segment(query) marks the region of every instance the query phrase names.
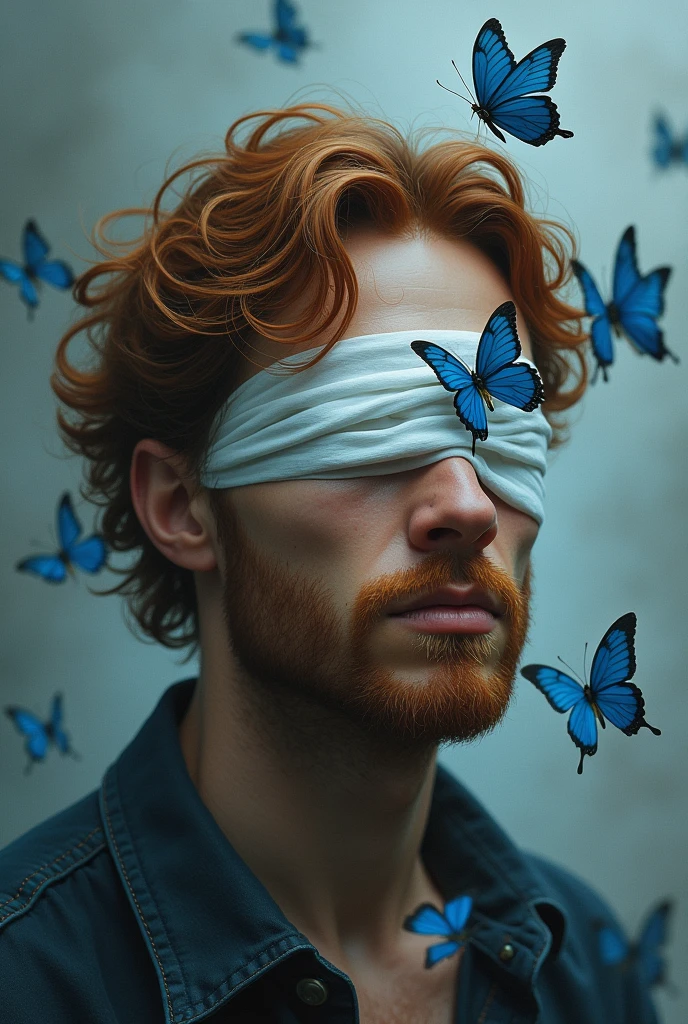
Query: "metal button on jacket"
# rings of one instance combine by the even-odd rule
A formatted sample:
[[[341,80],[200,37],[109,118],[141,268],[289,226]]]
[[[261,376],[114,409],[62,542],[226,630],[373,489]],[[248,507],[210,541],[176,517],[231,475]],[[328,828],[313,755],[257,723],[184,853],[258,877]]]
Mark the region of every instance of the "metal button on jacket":
[[[512,960],[515,955],[515,950],[512,944],[506,942],[501,948],[499,952],[499,957],[502,962],[508,962]]]
[[[327,1000],[328,992],[326,985],[319,979],[310,977],[301,979],[296,986],[296,992],[300,999],[305,1003],[312,1006],[317,1006],[322,1004]]]

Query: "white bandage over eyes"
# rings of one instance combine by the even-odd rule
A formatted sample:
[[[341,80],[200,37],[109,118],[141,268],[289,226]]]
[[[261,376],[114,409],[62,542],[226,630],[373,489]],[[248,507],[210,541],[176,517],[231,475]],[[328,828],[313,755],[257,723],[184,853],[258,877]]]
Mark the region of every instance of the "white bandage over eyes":
[[[472,464],[482,484],[513,507],[531,515],[540,524],[544,517],[544,476],[551,429],[540,409],[528,413],[496,400],[494,412],[488,412],[488,439],[477,442],[475,455],[471,454],[472,436],[456,415],[452,394],[441,385],[432,369],[409,347],[412,340],[431,340],[473,367],[480,335],[476,332],[418,329],[341,339],[315,366],[286,375],[283,367],[298,366],[311,359],[320,349],[289,356],[246,381],[232,394],[215,421],[208,455],[200,478],[204,487],[228,488],[263,482],[297,479],[341,479],[401,473],[457,455]]]

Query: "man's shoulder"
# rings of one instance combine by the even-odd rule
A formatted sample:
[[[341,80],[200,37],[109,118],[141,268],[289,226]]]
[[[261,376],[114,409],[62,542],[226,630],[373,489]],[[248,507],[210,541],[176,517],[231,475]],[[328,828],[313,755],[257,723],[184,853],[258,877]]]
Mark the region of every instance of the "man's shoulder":
[[[95,791],[21,835],[0,851],[0,931],[6,930],[14,921],[34,913],[51,889],[75,875],[107,849],[98,806],[98,790]]]

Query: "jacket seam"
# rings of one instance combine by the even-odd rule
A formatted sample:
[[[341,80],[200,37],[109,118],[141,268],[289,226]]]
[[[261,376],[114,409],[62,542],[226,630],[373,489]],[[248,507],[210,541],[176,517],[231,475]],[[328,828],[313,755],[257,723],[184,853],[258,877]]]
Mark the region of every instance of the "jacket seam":
[[[98,826],[84,837],[73,847],[57,856],[55,859],[40,866],[22,880],[16,893],[0,904],[0,910],[18,898],[27,882],[38,874],[48,869],[52,868],[60,861],[72,854],[81,847],[85,845],[90,839],[102,829]],[[28,896],[24,906],[28,905],[34,895],[48,879],[44,877]],[[16,912],[15,910],[10,910],[0,918],[0,923]],[[97,846],[95,849],[84,854],[77,863],[80,863],[88,853],[96,852],[100,849]]]
[[[125,881],[136,907],[147,934],[162,976],[170,1019],[173,1023],[176,1019],[166,976],[155,943],[144,915],[128,876],[118,845],[110,817],[107,796],[103,785],[102,794],[108,828]]]

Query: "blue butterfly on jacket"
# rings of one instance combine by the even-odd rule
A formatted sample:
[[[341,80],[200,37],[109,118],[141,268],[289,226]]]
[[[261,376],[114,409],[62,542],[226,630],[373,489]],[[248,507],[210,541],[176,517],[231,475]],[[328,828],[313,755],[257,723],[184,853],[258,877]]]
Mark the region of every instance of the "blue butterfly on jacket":
[[[297,63],[301,51],[313,45],[309,40],[307,30],[297,24],[297,11],[295,6],[287,0],[275,0],[274,7],[274,28],[271,33],[249,32],[240,33],[237,37],[238,41],[248,45],[257,50],[267,50],[273,47],[279,60],[288,63]]]
[[[53,697],[50,716],[47,722],[44,722],[27,709],[9,705],[4,708],[5,713],[13,722],[20,733],[25,739],[25,750],[29,758],[24,774],[28,773],[32,768],[34,763],[44,759],[50,743],[54,744],[62,755],[69,755],[80,761],[80,756],[72,749],[69,739],[62,726],[63,714],[62,694],[56,693]]]
[[[513,301],[506,301],[492,313],[482,333],[477,350],[475,370],[471,370],[462,360],[434,343],[420,340],[412,341],[411,347],[433,370],[445,390],[455,392],[454,403],[456,414],[473,437],[472,451],[475,455],[476,439],[485,440],[488,436],[488,425],[486,407],[494,411],[493,399],[497,399],[525,411],[534,411],[545,398],[543,383],[535,366],[514,361],[522,354],[516,326],[516,310]]]
[[[74,275],[71,269],[64,261],[46,259],[51,248],[40,233],[35,221],[29,219],[24,226],[22,241],[24,265],[0,258],[0,275],[8,281],[19,285],[19,295],[26,305],[30,317],[39,303],[37,286],[39,281],[44,281],[61,290],[69,289],[74,282]]]
[[[568,722],[569,735],[581,752],[577,773],[582,774],[584,755],[594,755],[597,749],[597,721],[602,728],[606,727],[605,719],[629,736],[636,734],[643,725],[656,735],[661,735],[661,731],[644,720],[644,701],[641,690],[629,681],[633,676],[636,668],[634,643],[636,616],[631,612],[622,616],[611,625],[600,642],[593,658],[589,684],[581,684],[565,673],[550,666],[535,664],[522,667],[521,674],[543,692],[552,707],[560,713],[571,712]]]
[[[652,155],[655,165],[661,169],[667,169],[671,164],[681,163],[688,167],[688,134],[680,138],[674,135],[665,116],[658,113],[655,117],[653,126],[654,142],[652,150]]]
[[[567,138],[573,137],[573,132],[559,128],[560,117],[556,106],[550,97],[531,94],[549,91],[555,84],[559,60],[567,44],[563,38],[552,39],[535,48],[517,63],[507,44],[500,22],[493,17],[483,25],[475,40],[472,58],[472,70],[475,95],[470,91],[453,60],[453,65],[472,100],[444,86],[437,79],[437,84],[468,102],[473,111],[502,142],[506,141],[501,129],[533,147],[543,145],[558,135]]]
[[[637,939],[630,943],[616,927],[601,921],[597,922],[600,957],[605,964],[626,969],[632,965],[636,965],[646,986],[651,987],[666,983],[666,963],[661,949],[667,939],[669,922],[673,909],[673,902],[666,900],[652,908],[646,916]]]
[[[403,929],[425,935],[436,935],[445,937],[442,942],[429,946],[426,952],[425,967],[429,968],[455,953],[463,946],[470,934],[470,930],[466,926],[471,914],[473,902],[471,896],[461,895],[445,904],[444,914],[428,903],[422,904],[415,912],[404,920]]]
[[[676,363],[679,359],[665,347],[662,331],[655,322],[664,311],[664,290],[672,270],[669,266],[659,267],[644,276],[640,275],[637,264],[635,230],[634,226],[629,226],[622,237],[617,250],[614,271],[612,300],[605,304],[591,275],[581,263],[575,260],[570,264],[582,287],[587,315],[593,317],[591,328],[591,342],[594,356],[597,362],[593,383],[601,369],[604,381],[608,380],[607,368],[613,363],[614,356],[612,340],[612,332],[620,337],[623,333],[638,351],[660,361],[668,356]]]
[[[51,583],[62,583],[69,573],[74,576],[73,566],[92,574],[97,573],[105,564],[108,549],[100,534],[94,534],[84,540],[78,540],[83,529],[74,512],[69,494],[65,492],[62,496],[57,511],[57,526],[60,549],[56,554],[41,554],[25,558],[15,565],[17,570],[32,573]]]

